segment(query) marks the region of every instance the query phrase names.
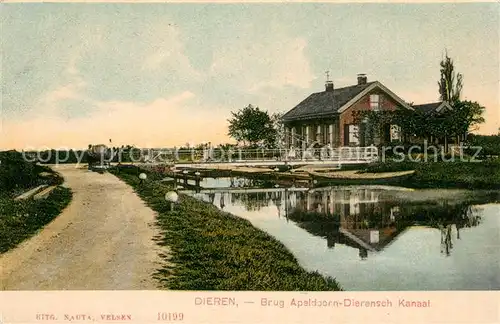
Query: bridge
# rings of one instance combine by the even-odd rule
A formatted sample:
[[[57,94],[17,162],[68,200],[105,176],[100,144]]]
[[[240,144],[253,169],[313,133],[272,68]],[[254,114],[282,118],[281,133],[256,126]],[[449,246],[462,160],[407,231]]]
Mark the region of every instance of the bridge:
[[[338,168],[343,164],[363,164],[373,162],[378,160],[378,149],[374,146],[367,147],[312,148],[302,149],[236,149],[211,148],[199,149],[148,149],[148,153],[144,157],[143,162],[147,164],[167,164],[179,168],[218,169],[222,167],[230,167],[285,166],[293,167],[309,165],[326,166]]]

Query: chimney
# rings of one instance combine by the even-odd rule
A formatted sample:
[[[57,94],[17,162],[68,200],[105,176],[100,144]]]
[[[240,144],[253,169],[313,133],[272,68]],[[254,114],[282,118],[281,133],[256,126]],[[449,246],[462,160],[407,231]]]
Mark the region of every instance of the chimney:
[[[334,85],[332,81],[326,81],[325,86],[325,91],[329,92],[334,90]]]
[[[367,79],[366,74],[358,74],[357,77],[358,85],[363,85],[367,83]]]

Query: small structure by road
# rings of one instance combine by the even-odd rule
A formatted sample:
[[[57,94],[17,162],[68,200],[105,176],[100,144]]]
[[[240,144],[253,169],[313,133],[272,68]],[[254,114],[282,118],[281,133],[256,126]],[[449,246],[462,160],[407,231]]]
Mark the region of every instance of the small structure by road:
[[[47,185],[40,185],[27,191],[13,199],[16,201],[25,200],[29,199],[33,197],[38,193],[42,191],[43,189],[47,187]]]

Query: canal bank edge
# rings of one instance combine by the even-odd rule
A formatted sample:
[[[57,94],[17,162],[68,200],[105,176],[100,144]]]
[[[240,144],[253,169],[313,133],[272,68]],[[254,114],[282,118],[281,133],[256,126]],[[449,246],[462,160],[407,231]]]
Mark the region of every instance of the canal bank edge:
[[[164,197],[166,192],[173,189],[168,185],[160,182],[163,176],[157,173],[140,169],[147,174],[147,181],[141,182],[138,176],[139,168],[123,168],[115,167],[109,171],[131,186],[146,204],[157,213],[157,223],[163,231],[162,237],[157,239],[158,245],[166,245],[170,247],[172,255],[167,264],[157,271],[153,276],[160,282],[160,286],[166,289],[183,290],[235,290],[258,291],[338,291],[342,289],[334,278],[323,276],[317,272],[308,272],[300,266],[297,260],[285,246],[271,236],[256,228],[248,221],[220,210],[210,204],[186,195],[180,195],[179,202],[172,211]]]
[[[330,170],[323,168],[314,168],[310,166],[306,168],[299,168],[293,172],[286,170],[273,171],[275,169],[259,168],[207,169],[196,169],[206,177],[240,176],[257,179],[297,185],[306,184],[317,186],[344,185],[390,185],[417,189],[430,188],[444,188],[481,189],[500,190],[500,158],[482,161],[470,162],[457,161],[451,162],[438,161],[420,162],[398,162],[392,161],[378,162],[362,165],[343,165],[339,170]],[[165,176],[175,177],[175,173],[165,169]]]

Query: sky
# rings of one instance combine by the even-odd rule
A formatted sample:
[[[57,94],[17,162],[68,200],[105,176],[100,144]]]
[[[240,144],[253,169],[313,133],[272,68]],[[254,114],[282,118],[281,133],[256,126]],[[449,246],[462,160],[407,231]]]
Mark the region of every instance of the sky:
[[[496,3],[354,4],[285,3],[279,4],[181,4],[151,3],[147,4],[103,3],[96,4],[70,3],[1,3],[1,70],[0,149],[86,148],[88,144],[107,143],[112,140],[113,146],[166,147],[205,142],[224,143],[232,141],[226,134],[230,113],[251,104],[271,112],[286,112],[312,93],[324,90],[325,73],[328,69],[336,88],[355,84],[357,73],[366,73],[369,81],[378,80],[407,102],[418,104],[438,101],[439,63],[446,50],[464,77],[463,99],[476,101],[486,107],[485,122],[478,133],[496,134],[500,126],[499,70],[500,5]]]

